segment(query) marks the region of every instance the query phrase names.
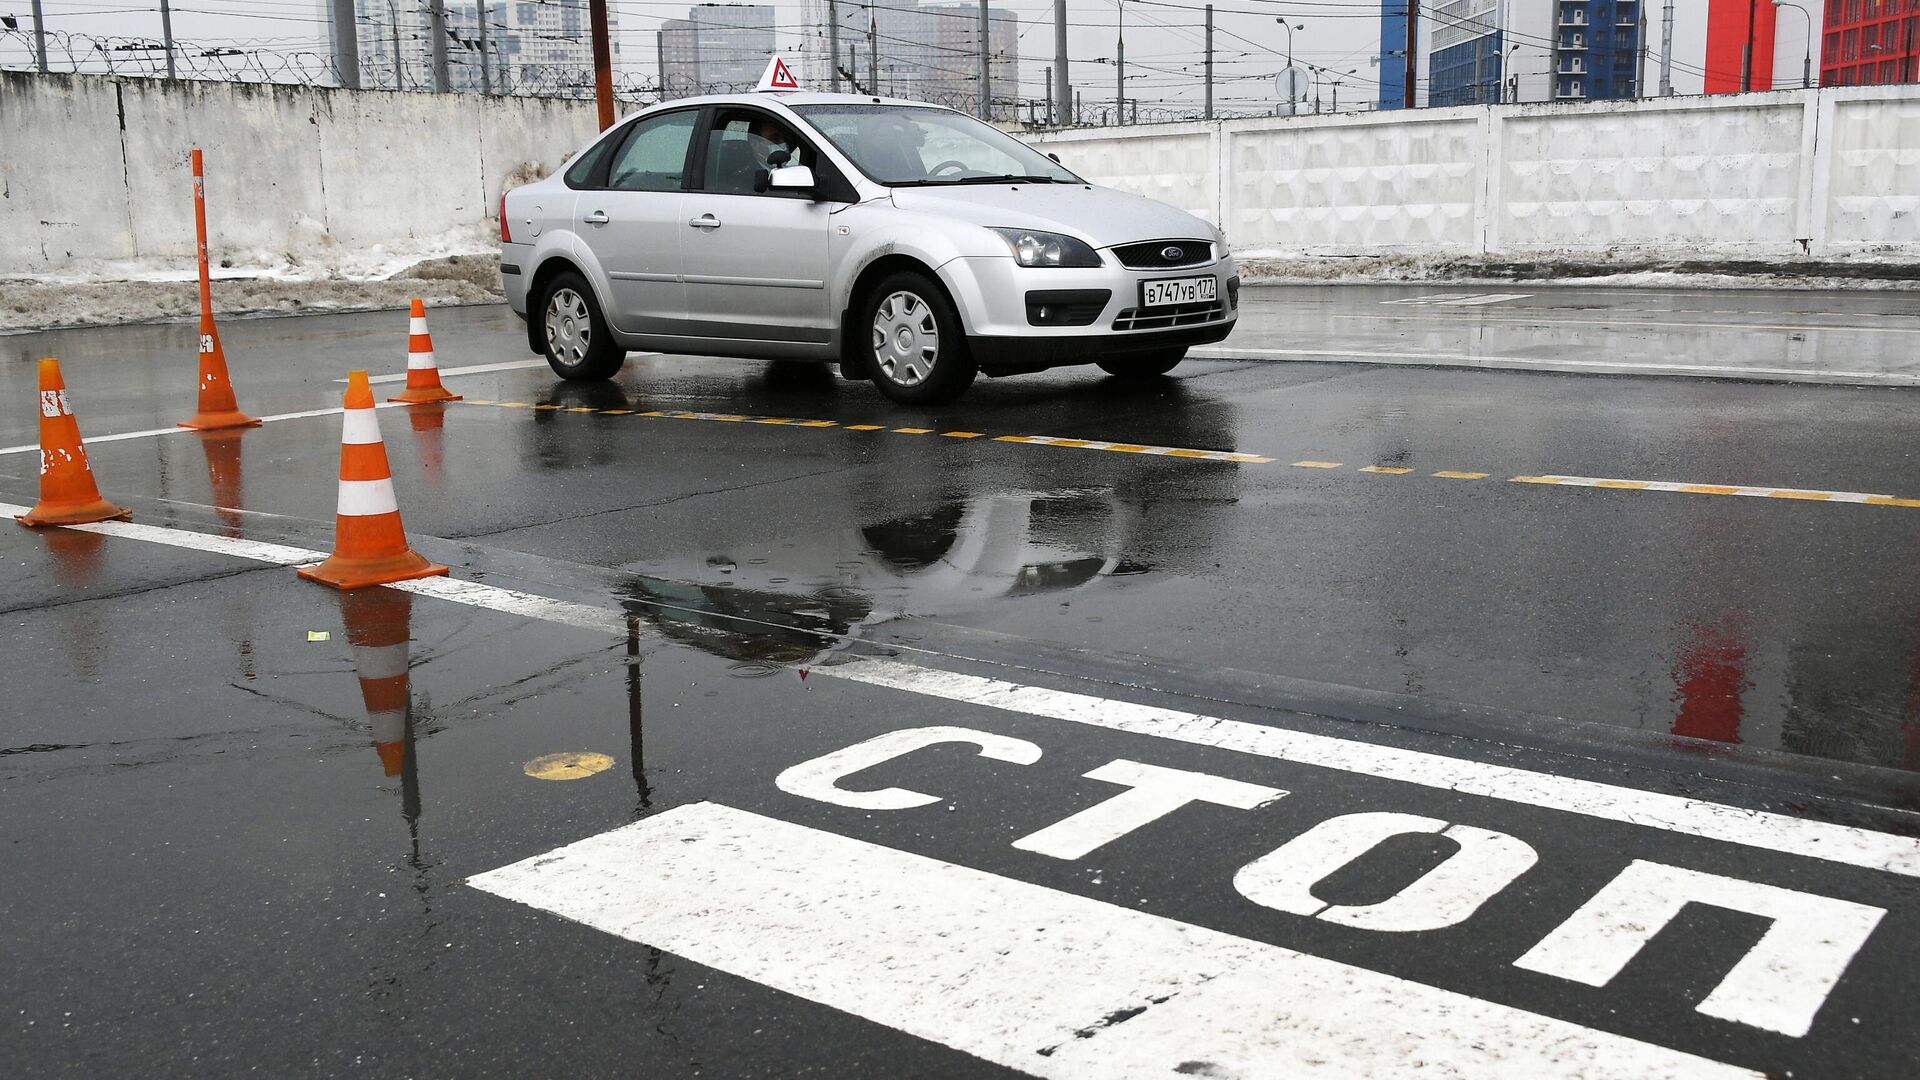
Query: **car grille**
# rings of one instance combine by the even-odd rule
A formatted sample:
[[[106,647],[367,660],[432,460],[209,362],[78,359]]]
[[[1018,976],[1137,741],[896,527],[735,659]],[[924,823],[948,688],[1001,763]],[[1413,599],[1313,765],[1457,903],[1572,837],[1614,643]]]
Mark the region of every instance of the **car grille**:
[[[1213,261],[1212,242],[1198,239],[1166,239],[1140,242],[1117,246],[1112,249],[1123,265],[1133,269],[1163,269],[1201,265]],[[1163,250],[1176,246],[1182,251],[1178,259],[1168,259]]]
[[[1208,323],[1225,317],[1226,307],[1220,300],[1209,302],[1142,309],[1138,308],[1122,310],[1112,326],[1115,331],[1157,329]]]

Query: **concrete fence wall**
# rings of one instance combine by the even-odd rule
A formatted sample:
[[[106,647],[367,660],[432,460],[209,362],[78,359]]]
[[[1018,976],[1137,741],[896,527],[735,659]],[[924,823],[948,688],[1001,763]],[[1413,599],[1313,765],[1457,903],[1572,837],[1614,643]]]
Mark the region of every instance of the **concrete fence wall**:
[[[505,178],[530,161],[553,167],[598,129],[591,101],[343,91],[274,85],[0,72],[0,275],[59,271],[87,261],[191,256],[195,245],[188,150],[198,145],[206,156],[208,214],[216,248],[263,254],[311,249],[317,244],[392,245],[476,226],[493,214]]]
[[[1920,96],[1911,87],[1862,87],[1730,96],[1556,105],[1502,106],[1247,120],[1064,132],[1036,140],[1089,179],[1174,203],[1221,223],[1237,248],[1330,255],[1508,256],[1634,254],[1697,258],[1920,257]]]

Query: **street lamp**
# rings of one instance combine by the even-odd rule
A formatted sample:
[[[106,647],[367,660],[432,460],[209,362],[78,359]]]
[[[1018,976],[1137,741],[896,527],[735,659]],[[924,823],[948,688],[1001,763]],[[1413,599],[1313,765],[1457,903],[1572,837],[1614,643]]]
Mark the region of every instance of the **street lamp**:
[[[1800,11],[1806,23],[1806,49],[1803,60],[1803,78],[1802,85],[1803,89],[1811,87],[1810,70],[1811,66],[1812,32],[1811,14],[1802,5],[1784,0],[1772,0],[1774,8],[1789,7]]]
[[[1304,29],[1304,23],[1297,26],[1289,23],[1286,16],[1276,17],[1276,22],[1287,31],[1287,39],[1285,63],[1284,70],[1290,72],[1292,68],[1293,45],[1292,40],[1292,34],[1295,29]],[[1296,104],[1292,96],[1292,84],[1289,80],[1288,87],[1288,116],[1296,115]]]

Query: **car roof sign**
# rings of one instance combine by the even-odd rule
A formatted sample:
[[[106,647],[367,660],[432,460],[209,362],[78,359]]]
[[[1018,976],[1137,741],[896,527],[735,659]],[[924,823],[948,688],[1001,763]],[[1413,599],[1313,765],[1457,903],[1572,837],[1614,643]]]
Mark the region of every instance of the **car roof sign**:
[[[796,79],[782,58],[778,55],[771,57],[756,90],[761,92],[774,91],[798,91],[800,87]]]

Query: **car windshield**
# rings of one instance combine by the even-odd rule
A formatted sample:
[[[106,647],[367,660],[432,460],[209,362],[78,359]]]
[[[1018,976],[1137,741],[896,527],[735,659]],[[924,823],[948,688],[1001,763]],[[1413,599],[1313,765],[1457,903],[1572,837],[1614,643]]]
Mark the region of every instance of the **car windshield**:
[[[986,123],[960,113],[931,107],[851,103],[803,106],[796,110],[871,179],[890,186],[1002,183],[1077,183],[1084,182],[1054,161]]]

